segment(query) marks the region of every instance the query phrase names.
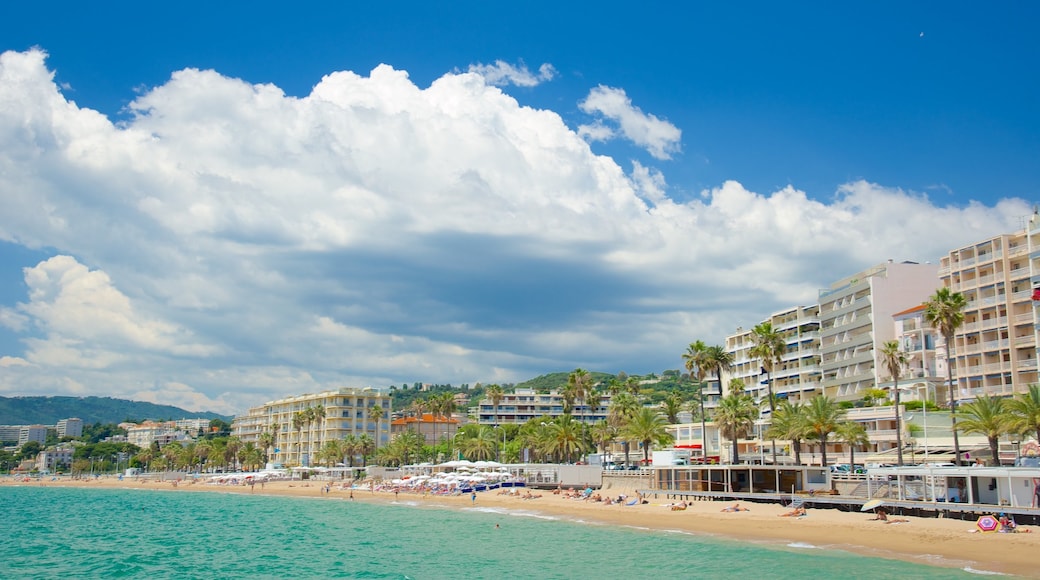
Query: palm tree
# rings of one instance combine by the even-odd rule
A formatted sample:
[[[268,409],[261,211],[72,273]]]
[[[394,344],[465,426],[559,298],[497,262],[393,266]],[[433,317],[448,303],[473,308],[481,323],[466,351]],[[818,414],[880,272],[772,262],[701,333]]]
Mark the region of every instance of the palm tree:
[[[494,423],[498,424],[498,415],[497,413],[499,404],[504,397],[504,392],[502,387],[497,384],[491,384],[485,390],[485,396],[492,401],[494,412]]]
[[[263,453],[263,458],[266,463],[269,457],[269,450],[275,445],[275,436],[271,431],[265,430],[258,437],[258,444]]]
[[[682,410],[684,402],[678,393],[673,392],[666,396],[666,398],[662,401],[661,406],[669,424],[676,424],[679,422],[678,415]]]
[[[801,465],[801,444],[808,433],[805,417],[805,407],[800,403],[793,403],[786,399],[781,401],[766,433],[772,439],[790,439],[796,465]]]
[[[1012,424],[1010,415],[1006,413],[1005,404],[1005,399],[993,396],[977,397],[974,401],[962,405],[959,414],[966,418],[956,428],[966,433],[973,433],[983,435],[987,438],[992,456],[995,465],[999,466],[1000,462],[998,446],[1000,437],[1011,430]]]
[[[638,400],[631,393],[623,392],[613,398],[609,407],[607,421],[621,432],[627,424],[630,419],[640,407]],[[625,465],[627,466],[629,462],[630,440],[626,438],[621,438],[625,456]]]
[[[472,460],[490,460],[495,457],[498,446],[498,441],[497,430],[481,424],[473,436],[465,436],[465,438],[459,443],[465,457]]]
[[[1040,443],[1040,385],[1034,384],[1029,386],[1027,391],[1019,394],[1015,399],[1007,401],[1006,405],[1011,418],[1012,427],[1013,431],[1026,435],[1034,435]]]
[[[850,449],[850,472],[855,473],[855,463],[854,458],[855,448],[868,445],[871,441],[864,425],[854,421],[844,421],[839,423],[834,433],[838,440],[848,445]]]
[[[363,467],[367,466],[367,460],[377,448],[377,444],[375,440],[365,432],[358,436],[358,452],[362,455]]]
[[[297,445],[297,465],[302,465],[302,433],[303,427],[306,422],[305,414],[304,411],[295,411],[292,416],[292,427],[298,432]]]
[[[906,354],[900,350],[899,341],[891,340],[883,343],[880,353],[880,358],[882,365],[889,373],[893,380],[893,386],[895,414],[897,458],[897,466],[903,466],[902,431],[900,420],[900,395],[898,379],[901,371],[907,362]]]
[[[954,332],[964,323],[964,312],[967,302],[963,294],[952,291],[948,288],[944,287],[938,289],[925,305],[924,319],[932,323],[944,338],[946,350],[949,400],[951,413],[951,421],[955,456],[954,463],[960,465],[961,456],[960,451],[958,433],[956,426],[956,398],[952,374],[953,360],[953,346]]]
[[[674,438],[667,432],[665,418],[653,409],[646,407],[641,407],[636,413],[631,416],[627,424],[622,430],[623,434],[627,439],[639,442],[643,448],[644,464],[648,464],[651,444],[656,443],[663,444],[670,443]]]
[[[591,430],[591,434],[593,441],[602,452],[605,457],[611,445],[618,435],[618,428],[606,420],[602,420],[593,425]]]
[[[758,410],[753,397],[743,392],[735,390],[720,399],[715,411],[714,422],[724,437],[732,441],[731,463],[735,464],[739,462],[739,438],[746,435],[753,426]]]
[[[548,451],[565,462],[572,462],[575,453],[580,453],[586,449],[581,424],[568,415],[563,415],[548,426]]]
[[[326,416],[326,409],[321,403],[311,409],[311,421],[320,425],[319,430],[318,447],[320,450],[324,443],[325,436],[324,429],[324,424]],[[313,450],[313,435],[310,440],[312,440],[311,447]]]
[[[573,388],[574,394],[578,400],[584,403],[592,388],[592,377],[588,370],[577,368],[568,375],[568,386]],[[581,419],[584,423],[584,412],[583,410]]]
[[[827,438],[837,427],[845,417],[846,411],[835,401],[824,395],[817,395],[810,400],[806,408],[806,420],[809,432],[813,434],[821,446],[821,465],[825,467],[828,465],[827,456]]]
[[[375,422],[375,439],[376,445],[378,448],[380,436],[380,423],[381,419],[384,415],[384,410],[381,405],[377,404],[370,408],[369,415]]]
[[[780,363],[786,350],[786,341],[782,333],[773,327],[770,322],[763,322],[752,329],[751,339],[754,345],[749,351],[750,356],[761,359],[763,368],[767,376],[767,393],[770,412],[770,422],[776,410],[772,376],[773,372]],[[772,442],[772,456],[773,464],[777,464],[776,453],[776,443],[774,438]]]

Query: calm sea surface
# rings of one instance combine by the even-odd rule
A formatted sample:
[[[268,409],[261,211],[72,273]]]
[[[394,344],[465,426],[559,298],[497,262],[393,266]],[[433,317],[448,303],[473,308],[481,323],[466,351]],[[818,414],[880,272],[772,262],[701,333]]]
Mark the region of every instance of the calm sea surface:
[[[457,510],[409,505],[381,505],[347,501],[234,494],[15,486],[0,486],[4,517],[0,578],[399,578],[580,578],[584,579],[736,577],[756,580],[798,578],[961,578],[978,577],[963,571],[859,556],[807,546],[764,546],[675,533],[616,528],[541,517],[531,512],[506,512],[475,509]]]

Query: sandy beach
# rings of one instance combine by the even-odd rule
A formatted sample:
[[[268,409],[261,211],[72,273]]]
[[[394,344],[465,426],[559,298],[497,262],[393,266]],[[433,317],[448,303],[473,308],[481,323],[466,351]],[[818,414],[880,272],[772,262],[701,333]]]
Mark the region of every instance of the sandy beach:
[[[845,550],[870,556],[899,559],[918,563],[1009,574],[1026,577],[1040,577],[1036,554],[1040,544],[1040,528],[1020,527],[1033,533],[978,533],[973,521],[935,518],[918,518],[891,514],[889,523],[872,520],[874,514],[809,508],[805,517],[779,517],[790,510],[778,504],[740,503],[750,511],[727,512],[722,510],[734,502],[697,501],[680,511],[670,509],[670,500],[648,496],[645,504],[628,506],[571,499],[545,491],[530,490],[541,497],[527,499],[494,491],[479,493],[474,503],[469,496],[443,496],[344,489],[339,482],[332,482],[328,494],[322,481],[278,481],[252,487],[180,482],[176,487],[171,483],[113,479],[75,480],[68,478],[25,483],[3,478],[3,484],[50,486],[132,488],[187,492],[244,493],[324,498],[330,501],[352,501],[377,502],[408,502],[462,508],[476,505],[480,507],[523,510],[607,524],[664,530],[672,530],[780,545],[795,543]],[[635,497],[635,490],[615,489],[603,490],[602,495]]]

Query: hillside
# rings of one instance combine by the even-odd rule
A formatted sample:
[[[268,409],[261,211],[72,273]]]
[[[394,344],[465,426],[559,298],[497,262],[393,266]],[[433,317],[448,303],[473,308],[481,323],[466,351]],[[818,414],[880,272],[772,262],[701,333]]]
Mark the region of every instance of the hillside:
[[[118,423],[128,420],[169,420],[189,418],[221,419],[230,422],[232,417],[209,412],[189,411],[172,406],[104,397],[72,397],[58,396],[48,397],[38,396],[36,397],[0,397],[0,424],[11,425],[39,424],[53,425],[61,419],[77,417],[83,420],[85,424],[100,423]]]
[[[538,392],[547,392],[551,390],[559,390],[567,385],[570,372],[556,372],[542,375],[516,385],[516,388],[531,388]],[[595,383],[608,380],[616,375],[601,372],[591,371],[590,373]]]

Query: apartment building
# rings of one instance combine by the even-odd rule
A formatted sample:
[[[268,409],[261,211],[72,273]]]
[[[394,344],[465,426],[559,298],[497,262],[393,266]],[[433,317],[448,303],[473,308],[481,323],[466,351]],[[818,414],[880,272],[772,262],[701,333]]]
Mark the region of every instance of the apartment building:
[[[236,417],[232,424],[232,433],[244,442],[252,442],[260,447],[260,434],[266,431],[273,431],[275,436],[274,447],[267,450],[268,461],[288,465],[308,466],[313,464],[315,455],[327,441],[353,436],[367,435],[380,447],[389,443],[392,402],[390,396],[372,388],[344,388],[313,394],[305,394],[272,401],[251,409],[244,415]],[[298,418],[297,413],[321,407],[325,416],[305,423]]]
[[[906,309],[908,305],[916,305],[926,302],[940,284],[938,277],[939,267],[931,264],[890,261],[839,280],[820,293],[819,303],[822,385],[823,393],[840,401],[850,401],[863,398],[867,390],[881,384],[875,361],[882,344],[895,338],[893,315]]]
[[[821,386],[820,349],[820,322],[818,305],[791,307],[773,314],[762,323],[767,322],[785,338],[786,350],[779,365],[774,368],[771,376],[774,394],[795,401],[803,401],[819,392]],[[726,376],[743,380],[747,392],[760,401],[765,400],[768,394],[766,377],[763,371],[762,359],[750,356],[750,349],[754,346],[753,331],[739,328],[736,333],[726,338],[725,349],[734,356],[732,369]]]
[[[48,426],[42,425],[26,425],[20,427],[18,439],[18,446],[20,447],[31,441],[39,442],[42,446],[46,441]]]
[[[899,384],[903,400],[930,400],[940,405],[945,399],[936,399],[942,396],[947,380],[945,349],[941,344],[941,337],[935,327],[925,319],[926,305],[920,304],[893,314],[895,337],[907,359],[907,364],[899,378]],[[885,369],[881,372],[885,378],[878,386],[886,389],[890,388],[894,382]]]
[[[490,398],[484,398],[479,402],[478,413],[478,423],[486,425],[504,424],[508,423],[521,424],[529,420],[544,416],[555,418],[563,416],[563,397],[560,392],[538,393],[532,389],[518,388],[514,393],[505,393],[497,406],[493,405]],[[594,423],[606,419],[611,397],[607,394],[602,394],[594,406],[590,400],[576,400],[570,415],[579,422]]]
[[[83,430],[83,421],[78,418],[66,418],[58,421],[56,425],[57,434],[59,438],[68,437],[81,437]]]
[[[1025,390],[1029,385],[1038,382],[1036,348],[1037,344],[1036,311],[1038,301],[1033,300],[1033,290],[1040,282],[1040,219],[1034,214],[1024,229],[1016,233],[1003,234],[953,250],[940,259],[939,277],[943,286],[964,295],[967,301],[963,325],[956,331],[952,345],[955,394],[958,400],[971,400],[980,395],[1011,395]]]
[[[458,431],[461,422],[457,418],[425,413],[421,417],[407,416],[396,418],[391,421],[391,435],[395,436],[406,431],[413,431],[423,436],[426,445],[434,445],[446,439],[451,440]]]

